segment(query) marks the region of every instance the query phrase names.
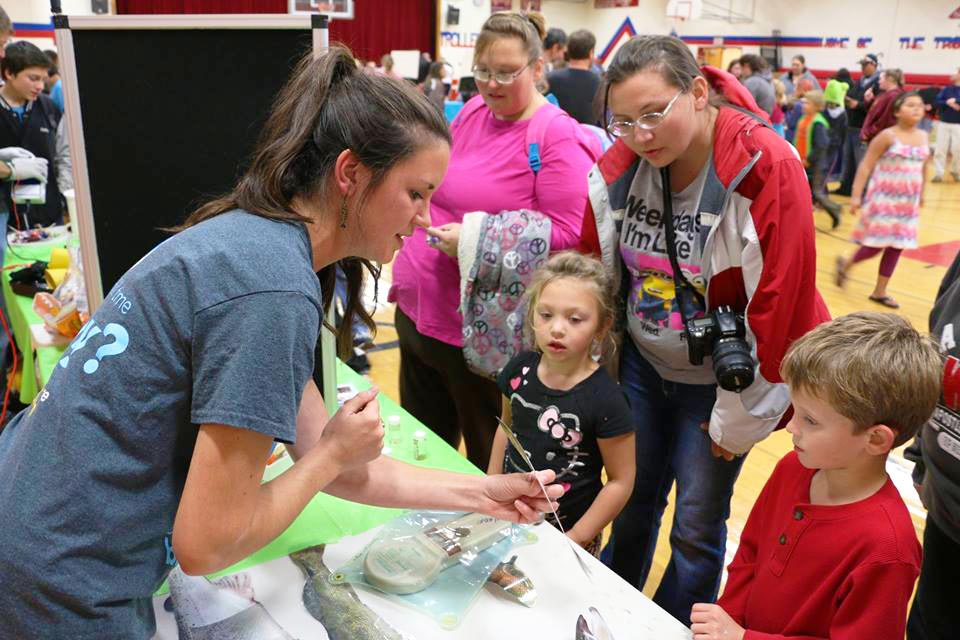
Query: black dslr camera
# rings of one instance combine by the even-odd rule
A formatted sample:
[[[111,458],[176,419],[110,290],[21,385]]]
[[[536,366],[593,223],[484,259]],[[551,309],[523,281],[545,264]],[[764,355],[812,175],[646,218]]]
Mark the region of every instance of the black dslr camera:
[[[686,330],[689,362],[694,365],[702,365],[705,355],[711,354],[715,376],[721,388],[738,393],[750,386],[754,379],[754,364],[750,348],[745,339],[745,326],[742,314],[735,313],[729,306],[721,306],[709,312],[706,316],[686,321]]]

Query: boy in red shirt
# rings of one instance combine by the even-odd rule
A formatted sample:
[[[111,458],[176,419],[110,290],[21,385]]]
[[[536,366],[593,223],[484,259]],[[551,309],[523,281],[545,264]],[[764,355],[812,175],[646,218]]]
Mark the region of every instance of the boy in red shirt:
[[[782,362],[781,373],[790,388],[794,414],[786,429],[793,436],[794,450],[781,460],[762,491],[749,516],[722,595],[717,604],[694,604],[691,615],[694,640],[771,640],[776,639],[903,640],[907,607],[920,566],[921,551],[908,510],[884,467],[889,450],[909,441],[933,412],[939,398],[943,363],[933,343],[919,334],[905,319],[893,314],[859,312],[822,324],[794,343]]]

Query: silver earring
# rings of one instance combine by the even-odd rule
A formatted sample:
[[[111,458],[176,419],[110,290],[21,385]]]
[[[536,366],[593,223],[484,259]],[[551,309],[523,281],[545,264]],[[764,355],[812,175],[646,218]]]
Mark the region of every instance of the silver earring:
[[[346,197],[342,201],[340,209],[340,216],[339,225],[341,229],[346,229],[347,225],[348,207]]]

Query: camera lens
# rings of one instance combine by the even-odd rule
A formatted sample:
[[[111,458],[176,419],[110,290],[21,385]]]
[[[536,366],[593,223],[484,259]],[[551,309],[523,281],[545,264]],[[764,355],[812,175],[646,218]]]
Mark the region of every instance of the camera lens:
[[[749,346],[742,338],[733,337],[719,339],[715,342],[712,355],[714,373],[720,387],[726,390],[738,393],[750,386],[754,379],[754,365]]]

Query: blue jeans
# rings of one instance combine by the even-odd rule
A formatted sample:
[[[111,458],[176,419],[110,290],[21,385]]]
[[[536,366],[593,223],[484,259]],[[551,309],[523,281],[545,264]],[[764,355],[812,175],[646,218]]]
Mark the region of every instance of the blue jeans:
[[[842,157],[843,175],[839,192],[845,195],[850,195],[858,166],[861,162],[866,152],[866,145],[860,141],[861,128],[857,127],[848,127],[845,141],[843,146]]]
[[[731,462],[712,457],[709,436],[700,426],[708,421],[716,398],[716,385],[688,385],[663,380],[627,338],[621,360],[621,382],[632,408],[636,430],[637,474],[633,493],[625,508],[614,521],[612,537],[602,557],[615,572],[638,589],[642,589],[651,567],[662,516],[671,487],[676,480],[677,494],[674,519],[670,536],[671,558],[653,601],[688,627],[691,608],[695,602],[714,602],[717,597],[725,555],[726,525],[733,488],[744,459],[740,457]]]

